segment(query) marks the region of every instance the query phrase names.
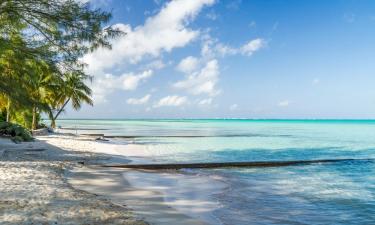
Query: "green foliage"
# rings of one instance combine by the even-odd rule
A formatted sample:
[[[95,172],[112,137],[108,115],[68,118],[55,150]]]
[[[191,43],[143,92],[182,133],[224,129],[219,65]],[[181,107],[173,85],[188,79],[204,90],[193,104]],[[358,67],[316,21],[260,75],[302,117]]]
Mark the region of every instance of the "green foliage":
[[[84,74],[74,73],[65,73],[61,81],[63,85],[62,86],[63,89],[58,93],[55,99],[58,100],[55,102],[56,106],[54,109],[55,113],[51,110],[49,111],[49,115],[51,122],[51,127],[55,128],[55,121],[60,114],[64,109],[69,102],[71,101],[73,109],[78,110],[81,108],[83,102],[93,106],[93,102],[90,96],[91,96],[92,92],[90,88],[85,84],[85,80],[92,78]]]
[[[11,49],[17,49],[26,53],[38,55],[42,59],[53,64],[59,63],[60,67],[64,67],[64,71],[80,71],[83,65],[78,60],[82,55],[99,47],[111,47],[108,39],[121,34],[120,31],[109,26],[103,29],[103,26],[111,19],[111,14],[98,9],[92,9],[89,4],[74,0],[27,0],[3,0],[0,6],[1,17],[0,18],[0,29],[3,28],[1,32],[11,33],[15,29],[22,29],[29,28],[28,32],[23,34],[23,39],[28,45],[20,47],[7,40],[7,36],[1,36],[0,41],[0,46],[11,46]]]
[[[5,111],[4,111],[0,109],[0,122],[2,122],[6,120],[6,116]]]
[[[32,111],[29,109],[17,109],[12,115],[12,122],[19,124],[27,128],[31,129],[32,123]]]
[[[0,122],[0,135],[6,136],[10,136],[14,142],[28,141],[32,141],[33,139],[32,135],[31,134],[28,130],[21,126],[20,125],[7,122]]]
[[[91,78],[84,71],[84,65],[79,59],[85,54],[99,47],[111,48],[109,39],[122,34],[119,30],[110,26],[104,27],[111,17],[110,13],[91,8],[89,4],[74,0],[2,0],[0,4],[0,114],[0,120],[13,121],[28,128],[36,129],[42,112],[47,113],[51,119],[53,127],[56,119],[70,101],[74,109],[78,110],[84,102],[92,106],[91,89],[85,84],[85,80]]]

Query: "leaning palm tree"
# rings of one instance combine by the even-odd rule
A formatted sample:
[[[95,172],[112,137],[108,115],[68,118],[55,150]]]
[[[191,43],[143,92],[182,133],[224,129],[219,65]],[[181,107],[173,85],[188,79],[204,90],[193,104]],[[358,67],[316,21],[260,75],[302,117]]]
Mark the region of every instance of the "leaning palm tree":
[[[56,127],[56,120],[61,113],[62,113],[70,101],[74,110],[79,110],[84,102],[92,106],[93,104],[91,97],[92,92],[90,88],[86,85],[85,81],[89,79],[90,81],[92,77],[79,73],[66,73],[61,80],[56,86],[58,91],[52,94],[54,99],[51,103],[51,106],[48,114],[51,121],[51,127],[54,128]]]

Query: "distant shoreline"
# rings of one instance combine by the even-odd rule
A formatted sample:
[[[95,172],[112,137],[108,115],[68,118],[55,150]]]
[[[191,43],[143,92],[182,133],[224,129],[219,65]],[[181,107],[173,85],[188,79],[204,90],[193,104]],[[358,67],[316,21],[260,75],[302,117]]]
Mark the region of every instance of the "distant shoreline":
[[[265,122],[269,121],[274,122],[285,122],[283,121],[291,122],[295,121],[297,122],[301,121],[302,122],[309,122],[307,121],[316,122],[330,122],[330,121],[334,122],[338,122],[342,121],[349,122],[351,121],[356,122],[375,122],[375,118],[373,119],[265,119],[243,118],[176,118],[178,119],[164,118],[159,119],[153,118],[142,118],[138,119],[124,118],[98,118],[100,119],[94,118],[63,118],[56,120],[59,121],[70,121],[74,120],[87,121],[97,121],[95,120],[102,121],[253,121],[255,122],[260,121]],[[48,117],[41,120],[49,121]]]

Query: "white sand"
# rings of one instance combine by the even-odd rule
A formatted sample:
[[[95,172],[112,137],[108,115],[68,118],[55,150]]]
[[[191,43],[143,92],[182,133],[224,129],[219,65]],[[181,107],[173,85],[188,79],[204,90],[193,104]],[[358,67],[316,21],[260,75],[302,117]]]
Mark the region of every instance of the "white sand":
[[[118,206],[103,198],[86,192],[73,189],[67,182],[63,175],[65,170],[77,167],[77,161],[90,161],[101,160],[108,156],[93,154],[89,152],[69,151],[65,151],[42,141],[38,141],[27,143],[15,144],[6,139],[0,139],[0,223],[3,224],[144,224],[141,222],[135,221],[128,209]],[[72,143],[70,140],[63,143]]]
[[[220,206],[208,198],[209,194],[217,192],[224,187],[222,183],[211,179],[177,173],[152,173],[144,171],[140,171],[106,168],[99,167],[98,164],[129,163],[129,159],[144,162],[149,155],[145,146],[135,144],[130,141],[126,145],[113,142],[105,142],[93,141],[92,137],[81,137],[65,135],[40,136],[36,142],[24,143],[17,145],[5,140],[0,140],[0,220],[15,224],[45,223],[50,224],[99,224],[142,224],[136,218],[144,220],[152,224],[219,224],[211,215],[211,212]],[[84,162],[84,167],[76,162]],[[135,210],[130,214],[129,209]]]

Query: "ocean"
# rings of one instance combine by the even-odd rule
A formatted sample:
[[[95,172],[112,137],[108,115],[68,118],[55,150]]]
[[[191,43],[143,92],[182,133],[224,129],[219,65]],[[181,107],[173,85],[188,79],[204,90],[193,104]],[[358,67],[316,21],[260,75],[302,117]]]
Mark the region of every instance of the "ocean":
[[[131,136],[135,143],[144,145],[149,155],[149,162],[158,163],[221,162],[254,161],[308,160],[323,159],[370,159],[366,160],[336,162],[282,167],[262,168],[193,169],[183,172],[201,177],[208,177],[217,179],[226,184],[222,191],[208,193],[208,198],[216,204],[211,213],[214,223],[233,224],[375,224],[375,160],[375,124],[375,120],[262,120],[224,119],[190,120],[186,119],[170,120],[59,120],[57,125],[73,133],[99,133],[116,137],[113,141],[126,144]],[[184,193],[177,193],[174,198],[180,198]],[[199,183],[194,191],[199,191]]]

